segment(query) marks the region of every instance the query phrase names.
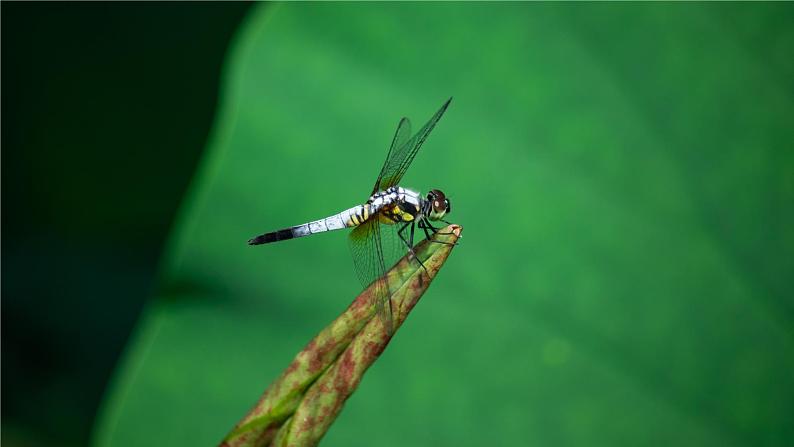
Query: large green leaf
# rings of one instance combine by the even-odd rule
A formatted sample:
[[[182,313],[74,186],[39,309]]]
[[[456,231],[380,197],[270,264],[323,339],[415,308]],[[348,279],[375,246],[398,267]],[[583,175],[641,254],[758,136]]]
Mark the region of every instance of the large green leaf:
[[[450,94],[454,102],[424,146],[403,183],[419,189],[442,188],[453,200],[452,220],[465,226],[466,234],[440,278],[361,385],[324,440],[329,445],[780,445],[794,439],[794,302],[790,294],[794,268],[794,97],[791,82],[794,71],[794,7],[788,4],[297,4],[259,8],[241,29],[226,66],[222,102],[212,140],[163,260],[162,284],[134,336],[110,390],[96,432],[97,445],[210,445],[218,442],[309,339],[339,313],[359,290],[342,231],[263,247],[246,247],[246,239],[261,232],[320,218],[366,200],[400,116],[424,122]]]

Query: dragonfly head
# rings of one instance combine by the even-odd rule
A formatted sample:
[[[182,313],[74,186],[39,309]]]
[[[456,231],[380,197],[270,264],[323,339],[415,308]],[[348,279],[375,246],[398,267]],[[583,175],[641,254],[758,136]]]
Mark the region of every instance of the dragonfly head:
[[[451,204],[442,191],[435,189],[429,192],[427,196],[427,200],[430,204],[430,212],[427,217],[431,220],[442,220],[446,213],[451,212]]]

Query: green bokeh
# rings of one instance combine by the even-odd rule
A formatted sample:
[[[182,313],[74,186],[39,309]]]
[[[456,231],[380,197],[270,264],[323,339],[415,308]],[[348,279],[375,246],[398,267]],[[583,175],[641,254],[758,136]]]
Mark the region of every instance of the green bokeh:
[[[404,178],[404,187],[444,189],[454,202],[451,220],[464,226],[464,238],[415,312],[352,397],[324,441],[332,445],[782,445],[794,438],[794,306],[789,291],[794,272],[794,151],[793,100],[794,6],[783,4],[285,4],[253,12],[241,30],[226,66],[219,119],[163,263],[162,285],[139,326],[110,392],[96,432],[99,445],[205,445],[217,443],[314,334],[341,311],[359,290],[342,231],[264,247],[246,247],[249,236],[326,216],[366,200],[400,116],[410,116],[418,128],[450,94],[456,98]]]

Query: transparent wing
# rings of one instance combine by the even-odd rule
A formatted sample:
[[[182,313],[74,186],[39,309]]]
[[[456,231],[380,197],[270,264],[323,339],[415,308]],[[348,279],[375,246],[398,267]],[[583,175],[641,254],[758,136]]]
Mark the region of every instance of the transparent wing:
[[[383,240],[380,223],[376,214],[350,232],[349,241],[350,247],[356,273],[364,288],[375,282],[376,310],[391,336],[393,328],[393,321],[390,296],[391,295],[385,275],[386,269],[386,264],[384,259]],[[387,240],[387,244],[392,243]]]
[[[376,295],[376,310],[390,334],[393,330],[393,318],[391,304],[391,295],[385,275],[387,267],[394,265],[405,253],[406,249],[396,233],[401,224],[387,225],[380,222],[379,215],[376,214],[350,232],[349,241],[356,272],[364,288],[374,283]],[[422,128],[419,132],[411,137],[411,121],[403,117],[399,124],[383,166],[373,189],[373,193],[384,190],[397,184],[403,176],[421,146],[451,102],[451,97]]]
[[[389,165],[393,155],[400,151],[400,149],[408,143],[411,137],[411,122],[407,117],[403,117],[400,121],[388,153],[387,154],[386,161],[380,172],[372,193],[373,194],[386,188],[380,188],[383,176],[387,173]]]
[[[388,187],[397,185],[404,175],[417,153],[419,149],[426,139],[451,102],[452,98],[449,98],[436,113],[422,128],[419,132],[409,139],[411,128],[410,122],[406,117],[401,120],[384,164],[374,187],[373,192],[381,191],[387,189]]]

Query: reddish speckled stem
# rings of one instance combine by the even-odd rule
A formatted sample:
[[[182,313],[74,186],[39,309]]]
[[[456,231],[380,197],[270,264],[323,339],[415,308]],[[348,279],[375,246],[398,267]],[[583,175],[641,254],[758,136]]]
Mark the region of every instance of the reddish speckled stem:
[[[374,287],[370,286],[361,293],[341,315],[309,342],[277,380],[271,384],[254,407],[223,440],[222,447],[277,446],[312,446],[317,444],[340,412],[345,401],[355,390],[365,372],[384,350],[391,338],[380,318],[375,318]],[[421,242],[415,248],[418,257],[423,260],[427,272],[406,256],[387,272],[395,327],[392,335],[402,324],[447,258],[462,229],[456,225],[450,225],[433,236],[432,240],[440,243]]]

